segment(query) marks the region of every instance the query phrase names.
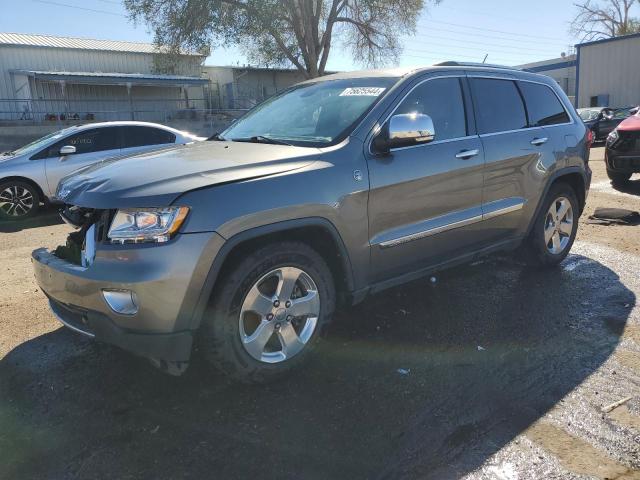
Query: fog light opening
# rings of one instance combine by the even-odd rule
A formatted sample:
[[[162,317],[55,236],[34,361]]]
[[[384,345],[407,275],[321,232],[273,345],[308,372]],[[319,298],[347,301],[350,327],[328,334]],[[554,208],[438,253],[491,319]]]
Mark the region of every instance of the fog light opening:
[[[129,290],[110,290],[106,289],[102,291],[105,301],[110,308],[116,313],[124,315],[135,315],[138,311],[137,299],[135,293]]]

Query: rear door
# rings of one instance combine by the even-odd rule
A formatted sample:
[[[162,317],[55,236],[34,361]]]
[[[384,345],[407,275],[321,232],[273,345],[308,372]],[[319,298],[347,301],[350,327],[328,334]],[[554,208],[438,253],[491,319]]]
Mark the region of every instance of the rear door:
[[[58,184],[61,179],[80,168],[119,154],[120,150],[120,144],[117,127],[103,127],[85,130],[69,136],[57,142],[38,154],[38,158],[44,159],[47,181],[51,194],[55,193]],[[64,146],[74,146],[77,152],[69,155],[60,155],[60,149]]]
[[[126,155],[131,155],[163,147],[164,146],[175,143],[176,137],[174,133],[163,129],[146,126],[135,126],[120,126],[122,138],[122,153]]]
[[[418,81],[383,122],[384,125],[393,114],[422,113],[431,116],[435,130],[435,140],[430,143],[408,147],[392,149],[389,156],[370,156],[368,160],[370,180],[369,209],[369,230],[374,281],[381,281],[439,263],[465,252],[476,242],[473,227],[481,218],[481,202],[483,175],[483,156],[482,145],[474,130],[472,112],[464,107],[470,104],[465,78],[456,76],[434,76]]]
[[[523,233],[530,217],[532,199],[537,199],[548,169],[555,162],[553,140],[543,126],[530,126],[523,96],[514,78],[499,75],[489,77],[471,76],[469,80],[474,101],[478,129],[485,152],[485,170],[482,200],[483,220],[483,240],[492,244],[508,240]]]

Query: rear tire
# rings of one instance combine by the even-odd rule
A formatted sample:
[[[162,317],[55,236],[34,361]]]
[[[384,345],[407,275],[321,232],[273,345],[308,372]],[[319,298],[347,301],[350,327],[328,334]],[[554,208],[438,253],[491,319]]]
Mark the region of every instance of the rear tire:
[[[557,183],[552,186],[547,194],[531,231],[521,250],[528,264],[533,266],[544,267],[556,266],[566,258],[574,242],[576,236],[580,209],[575,192],[571,186],[565,183]]]
[[[335,288],[331,272],[321,256],[314,250],[305,244],[297,242],[285,242],[265,245],[232,267],[219,281],[202,324],[199,336],[200,348],[208,362],[229,376],[244,383],[265,383],[281,378],[304,363],[319,341],[321,332],[329,322],[335,307]]]
[[[7,220],[12,221],[21,220],[32,217],[38,212],[40,205],[41,197],[37,189],[31,184],[26,182],[13,180],[0,182],[0,220]]]
[[[615,172],[608,169],[607,170],[607,174],[609,178],[613,184],[623,184],[629,181],[631,177],[631,173],[625,173]]]

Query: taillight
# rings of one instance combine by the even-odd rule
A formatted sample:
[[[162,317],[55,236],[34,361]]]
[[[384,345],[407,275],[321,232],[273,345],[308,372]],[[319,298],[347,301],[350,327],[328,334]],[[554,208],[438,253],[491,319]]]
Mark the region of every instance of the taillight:
[[[592,145],[594,140],[594,134],[592,130],[590,129],[587,130],[587,135],[586,140],[588,149],[589,147],[590,149]]]

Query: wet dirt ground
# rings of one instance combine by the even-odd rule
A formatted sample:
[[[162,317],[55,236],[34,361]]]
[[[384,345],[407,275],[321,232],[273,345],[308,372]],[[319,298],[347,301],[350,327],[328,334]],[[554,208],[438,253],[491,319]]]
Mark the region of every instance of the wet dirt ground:
[[[58,326],[33,280],[29,256],[33,248],[60,244],[69,230],[50,213],[26,225],[0,226],[0,479],[166,478],[427,479],[467,478],[472,479],[640,479],[640,311],[636,297],[640,292],[640,226],[603,226],[584,223],[595,207],[619,207],[640,210],[640,179],[621,192],[608,184],[599,147],[592,152],[593,186],[572,253],[556,271],[530,271],[509,257],[497,257],[439,274],[435,286],[425,279],[372,297],[359,306],[339,312],[318,354],[300,373],[278,384],[256,387],[238,385],[207,369],[198,358],[183,377],[173,378],[156,371],[144,361],[109,346],[94,343]],[[629,397],[627,402],[605,414],[600,408]]]

